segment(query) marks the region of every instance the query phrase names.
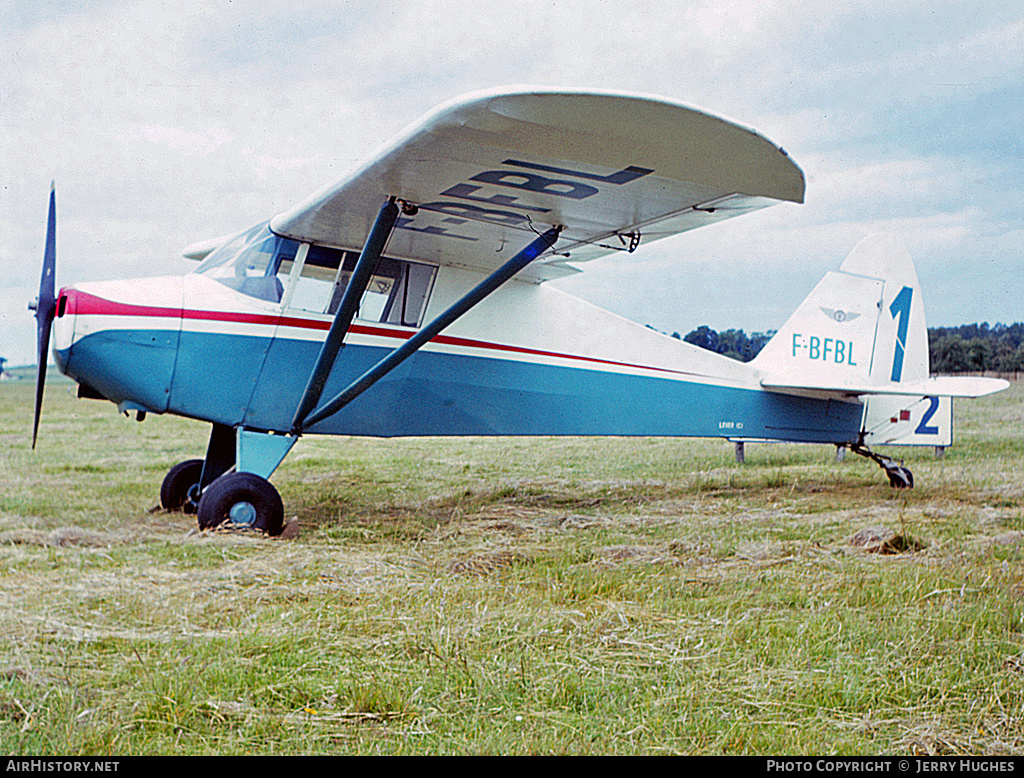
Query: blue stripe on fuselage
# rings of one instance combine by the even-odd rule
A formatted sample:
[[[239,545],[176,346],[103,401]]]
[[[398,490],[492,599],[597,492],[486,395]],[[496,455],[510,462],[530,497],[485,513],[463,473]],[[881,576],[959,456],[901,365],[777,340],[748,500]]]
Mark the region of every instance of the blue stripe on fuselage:
[[[308,432],[377,436],[486,435],[613,435],[763,438],[813,442],[856,442],[860,424],[862,405],[669,379],[492,358],[420,351],[334,416],[312,427]],[[316,342],[182,331],[167,411],[230,425],[287,431],[321,345]],[[346,344],[325,387],[323,399],[332,397],[391,350],[387,348]],[[131,372],[135,357],[125,352],[120,366],[105,365],[105,373]],[[74,346],[85,352],[92,334]]]

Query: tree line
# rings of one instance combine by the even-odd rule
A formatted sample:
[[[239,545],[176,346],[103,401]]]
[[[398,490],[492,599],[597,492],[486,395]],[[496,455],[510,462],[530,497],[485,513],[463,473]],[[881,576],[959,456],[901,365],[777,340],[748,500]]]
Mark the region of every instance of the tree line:
[[[936,373],[984,372],[1017,373],[1024,370],[1024,323],[1019,322],[1009,325],[998,323],[991,326],[987,323],[962,325],[955,327],[937,327],[928,329],[931,372]]]
[[[1001,373],[1016,373],[1024,371],[1024,323],[990,325],[987,323],[928,328],[930,365],[932,373],[996,372]],[[680,339],[696,346],[745,362],[753,359],[777,331],[773,330],[746,335],[742,329],[730,329],[719,333],[704,324]],[[679,333],[672,333],[672,337],[680,338]]]
[[[729,329],[719,333],[704,324],[683,337],[684,341],[708,350],[745,362],[752,360],[775,334],[775,329],[764,332],[753,333],[748,337],[742,329]],[[679,337],[674,333],[673,337]]]

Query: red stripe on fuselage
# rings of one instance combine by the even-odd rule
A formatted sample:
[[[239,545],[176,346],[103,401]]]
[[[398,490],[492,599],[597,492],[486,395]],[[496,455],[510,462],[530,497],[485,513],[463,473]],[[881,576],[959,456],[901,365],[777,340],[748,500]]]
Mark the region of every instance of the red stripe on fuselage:
[[[328,331],[332,322],[283,315],[183,309],[138,305],[116,302],[76,290],[68,289],[60,292],[68,296],[67,313],[80,315],[181,318],[185,320],[218,321],[269,326],[277,325],[312,330]],[[617,361],[555,352],[452,336],[440,335],[432,338],[431,343],[551,358],[565,359],[611,366],[647,370],[678,375],[698,375],[694,373],[665,368],[645,366]],[[406,340],[415,335],[415,330],[396,330],[356,323],[350,326],[349,333]]]
[[[71,288],[63,288],[59,294],[67,297],[66,313],[80,315],[140,316],[145,317],[181,317],[183,311],[179,308],[170,308],[135,305],[112,301]]]

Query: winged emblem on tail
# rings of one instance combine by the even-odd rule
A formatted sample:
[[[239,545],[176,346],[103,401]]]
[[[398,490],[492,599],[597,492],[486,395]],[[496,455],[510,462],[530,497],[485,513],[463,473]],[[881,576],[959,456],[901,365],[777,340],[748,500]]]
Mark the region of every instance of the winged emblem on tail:
[[[845,312],[841,310],[822,307],[819,309],[830,318],[841,323],[846,321],[850,321],[860,316],[860,313],[850,312]]]

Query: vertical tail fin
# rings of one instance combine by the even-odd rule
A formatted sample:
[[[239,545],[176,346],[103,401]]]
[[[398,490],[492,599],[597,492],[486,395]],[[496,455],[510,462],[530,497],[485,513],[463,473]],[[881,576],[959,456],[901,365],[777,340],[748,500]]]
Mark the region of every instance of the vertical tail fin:
[[[855,246],[838,271],[829,272],[754,360],[755,366],[773,378],[773,382],[803,387],[880,386],[895,383],[924,381],[929,375],[928,341],[920,289],[913,262],[905,247],[890,234],[868,236]]]

